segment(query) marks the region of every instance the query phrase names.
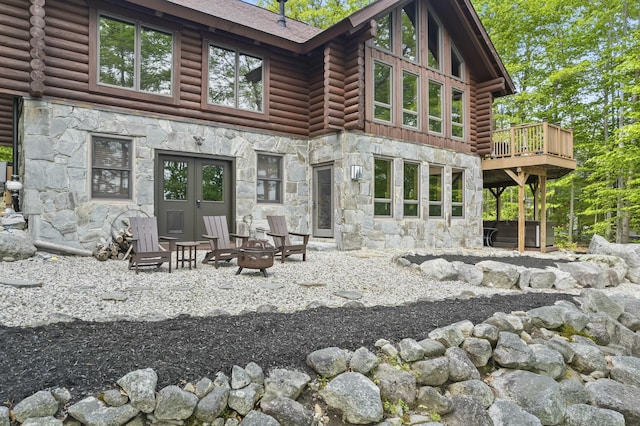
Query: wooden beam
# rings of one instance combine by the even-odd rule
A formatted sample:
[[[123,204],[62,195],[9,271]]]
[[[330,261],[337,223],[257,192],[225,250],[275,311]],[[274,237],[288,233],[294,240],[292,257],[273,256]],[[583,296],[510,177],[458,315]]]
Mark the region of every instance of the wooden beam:
[[[546,176],[539,176],[539,191],[541,195],[540,218],[540,250],[542,253],[546,253],[547,240],[546,242],[547,230],[546,207]]]

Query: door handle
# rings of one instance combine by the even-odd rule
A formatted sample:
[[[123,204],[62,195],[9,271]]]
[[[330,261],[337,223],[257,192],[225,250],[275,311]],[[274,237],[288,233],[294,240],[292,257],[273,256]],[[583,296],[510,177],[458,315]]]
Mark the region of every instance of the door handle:
[[[201,200],[196,200],[196,205],[199,209],[201,206]]]

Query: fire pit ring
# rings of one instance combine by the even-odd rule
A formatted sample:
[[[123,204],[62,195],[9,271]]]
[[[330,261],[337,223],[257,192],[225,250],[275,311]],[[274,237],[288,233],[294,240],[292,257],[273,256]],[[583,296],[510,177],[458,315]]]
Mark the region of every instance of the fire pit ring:
[[[244,268],[251,269],[259,269],[262,273],[264,277],[267,277],[267,268],[273,267],[276,249],[265,240],[248,240],[238,251],[237,263],[239,267],[235,275],[239,275]]]

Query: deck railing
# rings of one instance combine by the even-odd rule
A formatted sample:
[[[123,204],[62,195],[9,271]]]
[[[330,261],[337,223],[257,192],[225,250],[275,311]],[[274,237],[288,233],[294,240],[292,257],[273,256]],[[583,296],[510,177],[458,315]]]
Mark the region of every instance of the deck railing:
[[[523,155],[546,154],[573,159],[573,135],[572,130],[567,130],[543,121],[542,123],[521,125],[502,130],[497,130],[492,133],[492,139],[493,147],[491,157],[496,158],[503,158]]]

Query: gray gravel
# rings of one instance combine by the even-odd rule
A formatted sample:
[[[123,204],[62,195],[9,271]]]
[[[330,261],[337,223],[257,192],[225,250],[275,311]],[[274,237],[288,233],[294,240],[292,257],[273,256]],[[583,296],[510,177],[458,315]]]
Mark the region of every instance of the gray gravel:
[[[230,314],[259,311],[294,312],[313,306],[341,307],[356,301],[365,306],[392,306],[422,300],[437,300],[460,296],[501,294],[517,294],[522,290],[501,290],[474,286],[461,282],[435,282],[426,280],[417,268],[398,264],[397,258],[412,253],[384,250],[335,251],[318,244],[312,246],[305,263],[296,255],[282,264],[278,260],[270,270],[266,279],[259,271],[246,269],[238,276],[235,261],[224,263],[217,270],[210,264],[198,264],[196,269],[175,269],[169,275],[166,263],[160,270],[143,270],[138,274],[128,269],[126,261],[98,261],[93,258],[58,256],[40,252],[32,259],[0,264],[0,324],[8,326],[34,326],[75,319],[90,321],[135,320],[152,321],[174,318],[183,314],[198,317],[216,315],[223,311]],[[468,255],[496,256],[518,256],[514,251],[485,250],[464,250]],[[606,292],[611,293],[619,292],[640,297],[640,286],[627,284]],[[568,258],[571,254],[557,253],[545,256]],[[444,255],[453,251],[430,251]],[[199,249],[198,256],[201,260],[205,251]]]

